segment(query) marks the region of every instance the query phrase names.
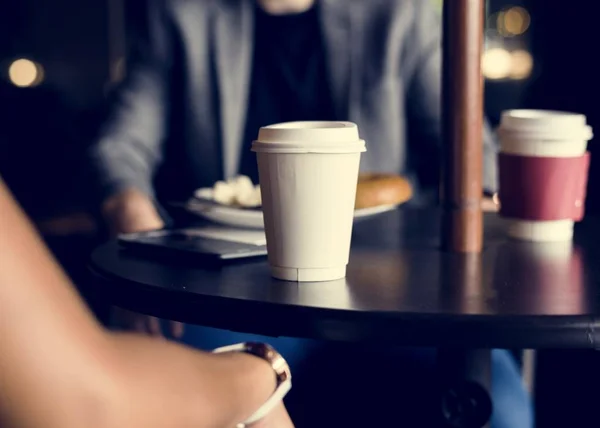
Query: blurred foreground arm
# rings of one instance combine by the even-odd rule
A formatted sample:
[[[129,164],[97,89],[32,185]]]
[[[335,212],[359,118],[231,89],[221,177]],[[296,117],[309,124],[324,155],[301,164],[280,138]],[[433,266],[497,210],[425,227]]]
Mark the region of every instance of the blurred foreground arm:
[[[245,419],[263,404],[275,388],[274,372],[263,360],[244,354],[213,355],[194,351],[166,341],[158,341],[136,336],[110,334],[102,329],[87,310],[67,278],[52,258],[0,179],[0,427],[89,428],[217,427],[230,428]],[[261,423],[262,427],[287,428],[292,426],[284,409],[280,407]]]

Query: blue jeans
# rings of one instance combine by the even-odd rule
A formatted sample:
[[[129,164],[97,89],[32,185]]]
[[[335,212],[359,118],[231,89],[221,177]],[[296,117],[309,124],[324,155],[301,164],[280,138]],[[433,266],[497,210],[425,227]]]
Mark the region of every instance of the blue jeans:
[[[206,350],[229,344],[247,341],[260,341],[272,344],[289,362],[294,378],[294,388],[286,400],[288,409],[298,428],[306,427],[357,426],[433,426],[431,404],[435,398],[435,349],[397,348],[384,349],[348,344],[324,342],[302,339],[266,337],[195,326],[186,326],[187,330],[183,341],[189,345]],[[519,370],[513,357],[507,350],[492,350],[492,396],[494,407],[491,428],[530,428],[534,426],[533,410],[530,398],[522,383]]]

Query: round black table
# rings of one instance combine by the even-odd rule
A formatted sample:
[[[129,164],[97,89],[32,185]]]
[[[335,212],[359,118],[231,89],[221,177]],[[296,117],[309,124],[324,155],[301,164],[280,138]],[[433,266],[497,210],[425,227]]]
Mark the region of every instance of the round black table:
[[[455,402],[460,394],[479,397],[480,393],[472,388],[473,384],[489,387],[489,348],[595,348],[600,338],[600,263],[600,221],[591,218],[577,225],[573,243],[533,244],[508,240],[503,233],[503,220],[494,214],[486,214],[484,251],[477,255],[446,253],[439,250],[440,212],[433,210],[401,209],[357,222],[354,227],[351,256],[346,279],[316,283],[292,283],[272,279],[265,259],[215,267],[187,261],[169,262],[138,257],[120,249],[114,241],[93,252],[90,266],[98,282],[98,289],[112,303],[136,311],[168,319],[250,333],[396,345],[432,346],[440,349],[441,383]],[[485,421],[479,423],[450,415],[445,419],[449,426],[485,426]],[[452,412],[465,413],[464,407],[454,404]]]

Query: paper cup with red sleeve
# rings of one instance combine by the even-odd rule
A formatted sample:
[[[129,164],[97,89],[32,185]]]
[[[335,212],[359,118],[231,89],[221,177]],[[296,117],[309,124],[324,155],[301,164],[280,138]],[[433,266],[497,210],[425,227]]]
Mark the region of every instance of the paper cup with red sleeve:
[[[567,241],[572,239],[574,223],[583,219],[590,156],[587,150],[588,141],[592,138],[592,131],[584,115],[565,112],[537,110],[510,110],[503,113],[498,133],[500,138],[499,171],[500,179],[499,197],[500,203],[500,215],[507,220],[507,234],[513,238],[530,241]]]

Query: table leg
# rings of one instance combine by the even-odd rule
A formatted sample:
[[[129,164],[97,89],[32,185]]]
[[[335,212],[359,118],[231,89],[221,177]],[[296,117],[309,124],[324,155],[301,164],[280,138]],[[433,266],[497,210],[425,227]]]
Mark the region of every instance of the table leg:
[[[449,349],[440,349],[438,355],[438,365],[440,385],[440,401],[441,421],[440,426],[446,428],[489,428],[492,411],[491,390],[491,350]]]

